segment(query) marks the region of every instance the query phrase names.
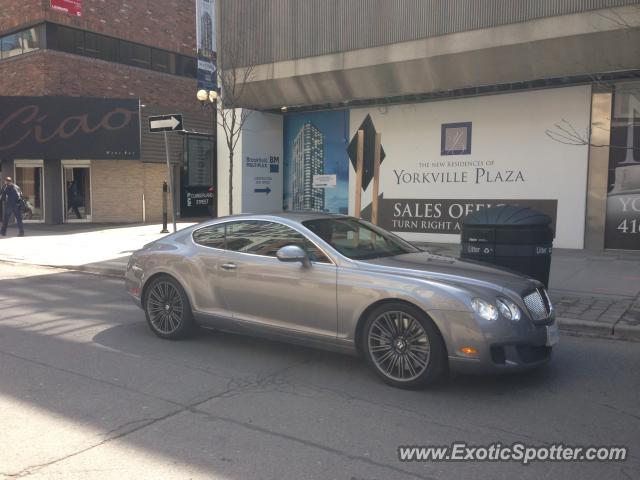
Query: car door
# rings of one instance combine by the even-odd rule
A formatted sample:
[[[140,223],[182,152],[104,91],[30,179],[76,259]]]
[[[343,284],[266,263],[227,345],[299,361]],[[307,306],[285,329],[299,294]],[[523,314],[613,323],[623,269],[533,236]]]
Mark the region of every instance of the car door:
[[[220,265],[220,284],[225,303],[236,320],[289,329],[302,333],[335,337],[337,328],[337,268],[321,250],[299,232],[284,224],[258,220],[243,220],[226,224],[226,251],[224,263]],[[298,262],[293,263],[281,262],[275,256],[278,249],[287,245],[298,245],[307,251],[311,262],[306,266]]]
[[[225,223],[206,226],[195,230],[192,237],[195,244],[194,253],[190,259],[194,267],[191,275],[190,288],[194,302],[193,309],[215,317],[231,317],[231,314],[224,300],[221,287],[223,279],[220,274],[225,261]]]

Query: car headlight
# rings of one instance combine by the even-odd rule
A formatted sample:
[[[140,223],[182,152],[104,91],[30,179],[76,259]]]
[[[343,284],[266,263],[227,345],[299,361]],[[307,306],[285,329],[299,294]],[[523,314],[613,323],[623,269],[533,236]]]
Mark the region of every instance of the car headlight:
[[[497,310],[496,306],[486,301],[479,298],[472,299],[471,305],[474,311],[482,318],[489,321],[494,321],[498,319],[499,315],[498,308]]]
[[[498,307],[499,312],[506,318],[513,321],[519,321],[521,317],[521,311],[519,307],[513,302],[505,298],[498,298],[496,302]]]

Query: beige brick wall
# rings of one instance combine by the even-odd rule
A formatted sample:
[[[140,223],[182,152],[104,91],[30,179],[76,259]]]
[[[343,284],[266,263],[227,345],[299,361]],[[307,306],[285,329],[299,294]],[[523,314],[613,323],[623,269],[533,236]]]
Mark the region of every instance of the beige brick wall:
[[[92,202],[93,212],[92,221],[98,223],[121,222],[142,222],[142,192],[143,164],[139,161],[131,160],[95,160],[91,162]]]
[[[143,222],[143,195],[144,193],[145,214],[147,222],[162,222],[162,185],[166,178],[166,166],[162,164],[143,163],[136,160],[124,160],[120,161],[112,160],[93,160],[91,164],[92,193],[93,197],[92,203],[93,209],[92,221],[96,223],[128,222],[133,223]],[[171,202],[169,198],[168,207],[168,220],[171,221]]]
[[[142,163],[144,175],[144,188],[146,212],[146,222],[162,222],[162,186],[164,181],[167,180],[167,171],[166,164]],[[172,213],[171,200],[168,194],[168,221],[172,222]],[[176,169],[174,169],[174,178],[176,178]]]

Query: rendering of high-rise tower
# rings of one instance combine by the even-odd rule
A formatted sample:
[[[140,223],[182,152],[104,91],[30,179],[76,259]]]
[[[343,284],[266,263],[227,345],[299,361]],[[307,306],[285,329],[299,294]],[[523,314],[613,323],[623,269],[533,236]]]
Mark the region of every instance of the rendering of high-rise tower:
[[[293,142],[293,176],[292,195],[293,199],[292,206],[294,210],[302,210],[325,211],[325,193],[323,188],[313,188],[313,176],[324,174],[324,134],[309,120],[300,129]]]

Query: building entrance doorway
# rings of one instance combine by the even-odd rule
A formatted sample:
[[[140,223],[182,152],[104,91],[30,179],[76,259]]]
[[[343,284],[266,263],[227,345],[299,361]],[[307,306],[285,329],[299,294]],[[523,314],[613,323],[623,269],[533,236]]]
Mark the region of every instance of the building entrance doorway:
[[[217,196],[216,187],[216,176],[215,143],[210,136],[196,135],[186,135],[186,154],[181,176],[181,200],[180,205],[181,217],[213,217],[217,216],[216,200]]]
[[[14,182],[20,187],[23,197],[26,202],[28,207],[23,216],[23,221],[30,222],[44,222],[44,189],[43,162],[40,160],[16,160],[15,165]]]
[[[63,164],[63,194],[64,202],[63,207],[65,223],[84,222],[91,222],[91,185],[90,164]]]

